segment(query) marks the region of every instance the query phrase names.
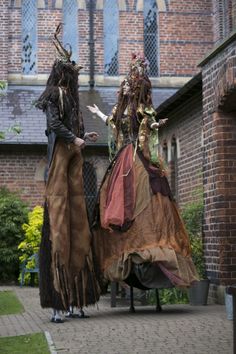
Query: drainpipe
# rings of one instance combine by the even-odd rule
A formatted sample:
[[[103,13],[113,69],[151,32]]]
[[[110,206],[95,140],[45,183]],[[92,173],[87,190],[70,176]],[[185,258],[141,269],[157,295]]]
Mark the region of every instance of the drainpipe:
[[[90,60],[89,75],[90,78],[89,83],[90,89],[94,89],[93,88],[95,84],[94,77],[94,62],[95,64],[94,55],[94,8],[95,0],[89,0],[89,43],[88,41],[89,47],[89,56]]]

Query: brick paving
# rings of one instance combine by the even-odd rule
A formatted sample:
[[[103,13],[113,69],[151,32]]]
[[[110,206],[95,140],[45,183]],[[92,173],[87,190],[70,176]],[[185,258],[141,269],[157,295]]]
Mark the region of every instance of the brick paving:
[[[83,319],[66,319],[63,324],[56,324],[50,323],[51,311],[40,307],[38,289],[27,287],[11,287],[1,286],[0,290],[13,290],[24,306],[25,312],[21,314],[0,316],[0,336],[11,336],[39,332],[49,332],[58,354],[170,354],[233,354],[233,323],[226,318],[225,306],[221,305],[196,306],[184,305],[164,305],[162,313],[156,313],[154,306],[136,306],[136,313],[132,314],[128,312],[128,306],[120,305],[111,309],[109,297],[103,297],[97,306],[90,307],[85,311],[91,318]],[[4,354],[4,348],[0,348],[0,353]]]

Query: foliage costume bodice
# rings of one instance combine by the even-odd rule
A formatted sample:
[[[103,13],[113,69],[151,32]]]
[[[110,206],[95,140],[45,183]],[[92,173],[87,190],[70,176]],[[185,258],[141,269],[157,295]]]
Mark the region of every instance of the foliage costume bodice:
[[[135,111],[131,105],[132,104],[128,104],[125,110],[120,119],[118,119],[117,114],[117,104],[113,109],[110,116],[107,119],[107,123],[110,129],[112,138],[110,145],[110,152],[112,157],[124,146],[131,143],[135,146],[135,149],[139,149],[143,154],[146,160],[150,161],[154,164],[158,164],[157,148],[158,142],[158,130],[151,128],[152,123],[156,123],[156,112],[152,106],[145,106],[141,103]]]

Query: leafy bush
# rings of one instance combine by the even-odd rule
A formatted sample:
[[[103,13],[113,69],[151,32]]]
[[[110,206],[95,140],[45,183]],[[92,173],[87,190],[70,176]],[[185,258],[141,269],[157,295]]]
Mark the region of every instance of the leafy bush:
[[[203,245],[202,241],[202,237],[199,235],[190,235],[190,241],[192,253],[192,259],[199,275],[200,279],[205,279],[207,278],[206,271],[204,256]]]
[[[22,241],[24,237],[24,233],[22,229],[22,224],[26,222],[27,220],[28,207],[20,198],[18,195],[9,191],[5,188],[0,188],[0,261],[0,282],[7,282],[16,280],[18,278],[19,270],[19,253],[17,245]]]
[[[159,291],[159,296],[161,304],[161,305],[170,304],[176,304],[189,303],[188,294],[187,295],[187,290],[183,289],[176,288],[174,287],[175,288],[161,289]],[[155,290],[153,289],[148,291],[148,303],[154,305],[152,304],[156,304],[156,299]]]
[[[28,213],[28,223],[24,223],[22,226],[25,236],[24,240],[19,244],[18,248],[21,252],[21,256],[19,258],[21,264],[26,263],[26,268],[30,269],[35,267],[35,259],[30,259],[31,256],[38,253],[41,239],[41,235],[43,220],[43,208],[40,206],[36,206],[32,211]],[[30,278],[30,274],[26,272],[25,279],[25,283],[28,283]]]
[[[206,273],[204,255],[202,239],[202,231],[203,209],[203,203],[201,199],[199,202],[190,203],[185,206],[182,212],[182,216],[187,230],[190,238],[190,242],[192,251],[192,258],[197,270],[200,277],[202,279],[206,278]]]
[[[189,235],[197,235],[201,236],[202,234],[202,230],[203,210],[203,203],[201,199],[200,201],[186,204],[184,208],[183,209],[181,214],[186,227],[187,231]]]

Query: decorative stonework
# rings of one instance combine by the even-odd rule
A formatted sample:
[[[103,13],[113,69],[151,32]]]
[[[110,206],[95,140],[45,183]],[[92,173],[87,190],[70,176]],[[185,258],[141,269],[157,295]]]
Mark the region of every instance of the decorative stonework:
[[[55,8],[58,9],[62,9],[62,0],[56,0],[55,3]]]
[[[84,0],[77,0],[78,4],[78,9],[85,10],[86,10],[86,1]]]
[[[37,4],[38,9],[45,9],[46,7],[45,0],[38,0],[38,6]]]
[[[157,7],[159,12],[164,12],[168,10],[167,8],[168,4],[171,1],[169,0],[156,0]],[[138,0],[137,3],[136,7],[136,11],[143,11],[144,1],[145,0]]]
[[[126,1],[124,0],[118,0],[118,6],[120,11],[125,11],[127,10]],[[103,10],[104,5],[104,1],[102,0],[97,0],[96,3],[96,10]]]
[[[45,85],[48,78],[48,74],[29,75],[25,76],[21,74],[14,73],[10,73],[7,77],[7,81],[12,84],[33,85]],[[158,78],[151,78],[153,88],[157,87],[160,88],[171,88],[176,89],[184,85],[189,81],[189,77],[162,77]],[[119,86],[123,80],[125,76],[124,75],[115,77],[109,77],[102,75],[97,74],[95,77],[96,86],[109,86],[107,87]],[[81,72],[80,77],[80,86],[87,86],[89,81],[89,75]]]

